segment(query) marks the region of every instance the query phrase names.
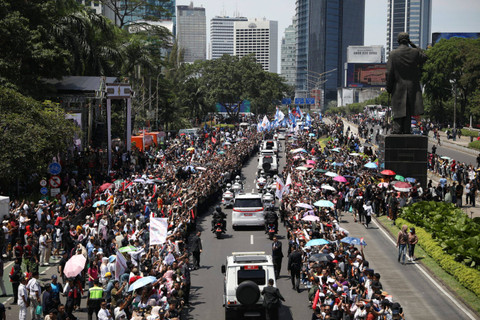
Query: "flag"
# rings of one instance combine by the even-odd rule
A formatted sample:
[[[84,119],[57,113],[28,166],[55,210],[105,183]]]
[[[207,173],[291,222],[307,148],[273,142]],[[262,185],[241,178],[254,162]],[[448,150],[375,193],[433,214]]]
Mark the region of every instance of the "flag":
[[[296,109],[296,116],[300,118],[301,119],[303,118],[303,114],[299,106],[297,106]]]
[[[167,218],[154,218],[150,219],[150,227],[149,231],[150,237],[150,245],[163,244],[166,240],[167,233],[168,229],[168,223]]]
[[[307,115],[305,118],[305,123],[307,127],[310,127],[311,125],[311,118],[308,112]]]
[[[115,280],[119,280],[120,276],[124,273],[127,268],[127,262],[125,258],[120,251],[116,251],[115,273],[115,274]]]
[[[216,144],[217,142],[217,140],[213,137],[212,136],[211,140],[213,144]]]
[[[268,127],[270,123],[266,115],[265,115],[262,121],[262,124],[261,125],[263,130],[266,130]]]
[[[275,115],[275,119],[277,122],[281,122],[285,117],[284,113],[277,107],[276,113]]]
[[[288,195],[289,191],[289,188],[292,182],[290,173],[289,173],[286,180],[285,184],[283,188],[283,193],[287,195]]]
[[[282,198],[283,193],[284,189],[284,184],[280,177],[277,176],[276,187],[276,193],[275,193],[277,198],[281,200]]]

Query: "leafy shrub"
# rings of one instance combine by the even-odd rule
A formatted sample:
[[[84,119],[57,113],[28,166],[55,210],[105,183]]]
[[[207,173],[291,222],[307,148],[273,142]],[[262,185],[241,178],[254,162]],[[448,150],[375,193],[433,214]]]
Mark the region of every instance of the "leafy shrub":
[[[453,256],[444,252],[440,243],[434,240],[431,234],[421,227],[412,225],[410,222],[400,218],[398,218],[395,222],[400,229],[402,225],[406,224],[410,227],[414,227],[419,240],[418,244],[424,249],[426,253],[430,256],[448,273],[457,279],[463,286],[471,291],[480,298],[480,271],[470,268],[463,264],[454,260]]]
[[[480,150],[480,140],[476,140],[476,141],[471,142],[467,145],[471,148],[477,149]]]
[[[463,136],[467,136],[478,137],[479,132],[474,130],[465,129],[461,129],[461,133]]]
[[[452,204],[441,202],[427,201],[416,203],[408,207],[403,208],[400,217],[426,230],[431,233],[433,238],[437,240],[440,246],[444,251],[453,256],[456,261],[461,262],[470,267],[480,270],[480,225],[476,223],[465,214],[461,209],[457,208]]]

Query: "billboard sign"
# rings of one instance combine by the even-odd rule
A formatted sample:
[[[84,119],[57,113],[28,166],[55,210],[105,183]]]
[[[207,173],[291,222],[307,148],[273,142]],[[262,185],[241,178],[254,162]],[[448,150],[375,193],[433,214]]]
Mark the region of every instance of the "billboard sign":
[[[292,102],[291,98],[283,98],[282,101],[282,105],[288,105],[292,103]]]
[[[382,63],[375,64],[371,63],[348,63],[347,70],[347,87],[385,87],[386,83],[386,64]]]
[[[383,50],[383,46],[348,46],[347,51],[347,63],[382,63]]]
[[[250,110],[251,106],[250,101],[246,100],[244,100],[240,105],[239,115],[240,114],[246,114],[250,113]],[[216,107],[218,113],[228,113],[226,107],[223,105],[217,102]],[[230,104],[232,105],[227,105],[227,106],[230,111],[230,113],[234,113],[238,111],[238,105]]]
[[[446,39],[447,40],[455,37],[459,38],[463,38],[476,39],[480,38],[480,33],[464,33],[460,32],[456,33],[446,33],[441,32],[437,33],[432,33],[432,45],[433,45],[437,43],[442,39]]]

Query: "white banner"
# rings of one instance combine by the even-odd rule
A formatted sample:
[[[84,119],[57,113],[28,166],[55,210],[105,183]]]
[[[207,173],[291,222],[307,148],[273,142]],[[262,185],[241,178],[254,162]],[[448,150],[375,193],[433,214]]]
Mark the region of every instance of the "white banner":
[[[168,223],[167,218],[151,218],[150,221],[150,245],[152,245],[163,244],[166,240],[167,233],[168,227]]]
[[[276,186],[277,184],[276,191],[276,197],[281,200],[282,200],[283,190],[284,192],[284,186],[283,182],[280,177],[277,177]]]
[[[290,186],[292,182],[290,172],[287,177],[287,179],[284,186],[283,191],[284,194],[288,195],[289,193]]]
[[[116,254],[115,273],[115,279],[118,280],[119,280],[120,276],[124,273],[127,268],[127,262],[125,258],[122,254],[121,252],[117,251]]]

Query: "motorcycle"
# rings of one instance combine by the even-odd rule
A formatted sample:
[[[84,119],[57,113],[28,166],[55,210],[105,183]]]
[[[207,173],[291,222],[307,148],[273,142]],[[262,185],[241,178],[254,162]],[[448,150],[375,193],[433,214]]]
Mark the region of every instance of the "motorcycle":
[[[275,205],[275,198],[272,192],[266,192],[263,196],[262,198],[263,202],[265,208],[273,209]]]
[[[259,192],[263,192],[263,189],[264,191],[266,184],[267,186],[267,180],[263,177],[262,176],[258,178],[257,181],[256,185],[257,189]]]
[[[274,223],[269,223],[267,226],[267,231],[269,239],[272,240],[275,235],[276,235],[277,231]]]
[[[229,189],[228,189],[223,193],[222,198],[222,203],[226,208],[229,207],[233,206],[234,202],[234,193]]]
[[[215,233],[217,239],[219,239],[221,238],[223,233],[225,232],[223,227],[223,223],[221,222],[217,222],[215,225],[214,229],[214,233]]]
[[[241,183],[237,182],[235,182],[232,186],[232,190],[235,195],[242,191],[243,189],[243,185]]]

